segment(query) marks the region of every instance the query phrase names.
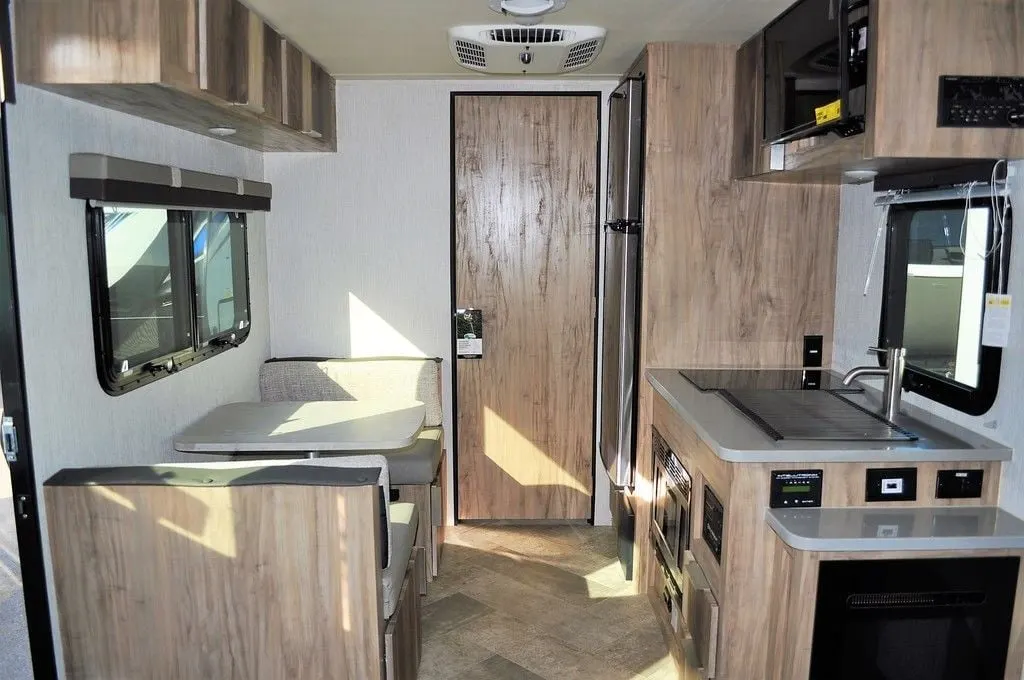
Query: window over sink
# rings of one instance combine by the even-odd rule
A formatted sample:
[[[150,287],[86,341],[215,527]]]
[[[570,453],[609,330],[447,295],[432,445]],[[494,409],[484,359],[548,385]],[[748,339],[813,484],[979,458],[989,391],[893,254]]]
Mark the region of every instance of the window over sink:
[[[928,191],[892,192],[879,202],[886,205],[888,234],[884,290],[880,328],[880,347],[905,347],[908,359],[903,388],[971,415],[981,415],[990,409],[997,395],[1002,351],[999,347],[986,346],[982,339],[987,295],[1006,293],[1012,228],[1012,208],[1002,189],[1004,183],[994,179],[1001,163],[992,170],[992,181],[976,181]]]

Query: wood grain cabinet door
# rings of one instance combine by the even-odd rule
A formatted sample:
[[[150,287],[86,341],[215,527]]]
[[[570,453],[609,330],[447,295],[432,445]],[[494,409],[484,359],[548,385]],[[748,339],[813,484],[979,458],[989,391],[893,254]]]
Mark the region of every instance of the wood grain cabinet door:
[[[250,10],[238,0],[199,0],[199,12],[200,88],[227,103],[245,107],[257,113],[263,112],[264,89],[264,23],[260,16]]]
[[[304,89],[303,103],[304,133],[318,139],[332,140],[336,137],[335,96],[335,80],[326,70],[314,62],[310,61],[307,56],[308,70],[308,77],[305,77],[308,87]]]
[[[592,513],[594,401],[595,270],[599,123],[599,97],[587,95],[466,95],[453,98],[454,132],[455,305],[482,310],[483,351],[480,359],[456,359],[458,507],[459,519],[531,520],[538,519],[589,519]]]
[[[308,59],[297,46],[286,40],[282,40],[283,60],[283,90],[284,94],[283,109],[283,124],[298,131],[303,131],[304,105],[305,101],[304,92],[306,80]]]

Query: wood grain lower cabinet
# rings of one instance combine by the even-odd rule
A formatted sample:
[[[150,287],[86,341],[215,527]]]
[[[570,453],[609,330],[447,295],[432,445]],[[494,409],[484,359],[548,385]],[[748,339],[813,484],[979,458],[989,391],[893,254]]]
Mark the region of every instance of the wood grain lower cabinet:
[[[336,151],[333,111],[317,110],[322,134],[303,134],[314,129],[312,123],[304,125],[302,97],[313,97],[313,80],[302,78],[302,52],[292,45],[299,58],[297,67],[282,54],[282,38],[257,14],[236,0],[15,0],[14,15],[17,35],[33,37],[16,41],[16,62],[18,83],[43,88],[63,95],[262,151]],[[333,81],[318,75],[320,90],[333,90]],[[223,137],[211,131],[218,128],[235,129],[234,135]],[[287,93],[289,67],[299,73]],[[311,61],[306,73],[324,72],[320,66]],[[290,111],[286,103],[289,97],[295,102]]]

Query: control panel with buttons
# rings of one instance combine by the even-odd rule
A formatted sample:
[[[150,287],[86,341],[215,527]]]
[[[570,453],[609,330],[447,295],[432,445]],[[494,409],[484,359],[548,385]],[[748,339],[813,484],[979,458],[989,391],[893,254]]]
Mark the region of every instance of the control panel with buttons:
[[[1024,128],[1024,77],[941,76],[939,88],[939,127],[972,128]]]

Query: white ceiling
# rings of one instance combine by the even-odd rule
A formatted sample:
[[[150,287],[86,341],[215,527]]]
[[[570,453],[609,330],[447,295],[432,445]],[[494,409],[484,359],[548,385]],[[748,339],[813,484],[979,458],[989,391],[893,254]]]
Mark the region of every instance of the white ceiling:
[[[505,18],[489,9],[486,0],[244,0],[337,77],[470,77],[476,74],[457,66],[449,55],[446,29],[459,24],[509,23]],[[606,48],[591,67],[572,75],[576,77],[619,76],[628,68],[646,43],[664,41],[741,43],[792,4],[793,0],[570,0],[566,10],[547,16],[546,24],[590,24],[608,28]]]

